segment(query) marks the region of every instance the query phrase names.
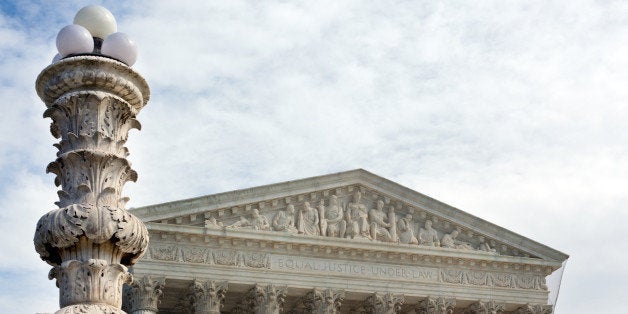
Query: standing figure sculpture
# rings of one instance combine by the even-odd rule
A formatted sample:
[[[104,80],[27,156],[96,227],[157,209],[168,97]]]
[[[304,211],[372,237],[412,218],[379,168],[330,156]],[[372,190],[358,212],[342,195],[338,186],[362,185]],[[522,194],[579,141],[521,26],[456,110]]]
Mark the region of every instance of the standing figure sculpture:
[[[332,195],[329,202],[329,206],[326,208],[323,207],[320,214],[320,219],[321,235],[326,236],[333,237],[337,237],[344,238],[346,230],[347,225],[344,219],[344,215],[342,207],[338,205],[338,198],[336,195]]]
[[[353,197],[353,201],[347,205],[346,217],[347,223],[349,227],[349,233],[345,236],[355,238],[357,237],[370,238],[369,229],[369,225],[367,220],[368,216],[366,206],[361,203],[361,192],[357,189]]]
[[[279,211],[275,216],[272,224],[275,231],[283,231],[293,233],[297,232],[295,225],[295,212],[294,205],[291,204],[287,206],[286,211]]]
[[[299,233],[307,235],[320,235],[319,219],[319,215],[318,211],[314,208],[310,206],[310,202],[304,202],[302,210],[299,211],[298,216],[297,222],[298,226],[297,228]]]
[[[437,231],[432,228],[432,221],[428,219],[425,223],[425,228],[421,228],[419,232],[419,244],[421,245],[430,246],[434,246],[438,247],[440,246],[440,242],[437,233]]]
[[[391,235],[389,228],[393,228],[394,221],[386,221],[388,217],[383,211],[384,203],[381,199],[377,203],[376,208],[374,208],[369,211],[370,231],[372,240],[380,240],[386,242],[394,242],[395,240]],[[394,209],[391,208],[394,214]]]
[[[418,241],[415,235],[414,229],[412,225],[412,214],[408,214],[403,218],[399,219],[397,223],[397,227],[399,234],[399,238],[401,243],[410,244],[418,244]]]

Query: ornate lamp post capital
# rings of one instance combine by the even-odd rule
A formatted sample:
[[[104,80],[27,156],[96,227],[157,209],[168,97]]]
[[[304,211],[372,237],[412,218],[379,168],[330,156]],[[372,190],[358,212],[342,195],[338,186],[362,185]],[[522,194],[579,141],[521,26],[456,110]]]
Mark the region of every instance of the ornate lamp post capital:
[[[129,198],[121,195],[124,183],[138,179],[127,158],[128,151],[125,145],[130,128],[141,128],[136,116],[149,100],[150,91],[146,81],[128,65],[135,61],[135,47],[122,47],[122,53],[114,56],[101,54],[101,45],[116,54],[115,46],[120,44],[120,33],[114,33],[103,38],[94,36],[91,51],[81,51],[90,47],[83,38],[85,32],[98,32],[98,36],[116,31],[114,17],[104,8],[91,6],[80,10],[75,21],[95,21],[100,14],[102,21],[83,27],[79,25],[63,28],[58,36],[57,45],[62,58],[43,70],[36,80],[36,91],[46,106],[44,117],[52,118],[51,134],[60,141],[54,146],[58,148],[56,159],[48,165],[47,171],[56,174],[55,185],[60,186],[58,208],[42,216],[37,225],[34,240],[36,250],[44,261],[54,266],[49,275],[50,279],[56,278],[60,293],[60,313],[121,313],[122,285],[131,282],[132,277],[127,268],[141,258],[148,246],[148,232],[142,221],[126,211],[125,205]]]

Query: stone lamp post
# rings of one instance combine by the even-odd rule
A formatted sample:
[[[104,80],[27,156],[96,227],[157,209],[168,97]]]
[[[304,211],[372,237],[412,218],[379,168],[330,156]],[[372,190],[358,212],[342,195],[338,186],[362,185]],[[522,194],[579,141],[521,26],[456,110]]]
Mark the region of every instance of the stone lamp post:
[[[99,6],[88,6],[78,11],[73,24],[62,28],[57,38],[58,56],[39,75],[36,82],[37,93],[47,107],[44,116],[52,119],[50,130],[53,136],[61,141],[54,145],[58,148],[57,159],[48,165],[47,171],[56,174],[55,185],[60,186],[58,208],[47,213],[38,222],[34,238],[35,247],[41,258],[53,267],[48,278],[55,278],[60,294],[60,310],[55,313],[124,313],[121,309],[123,283],[131,283],[132,277],[127,268],[135,263],[144,253],[148,244],[148,233],[143,222],[126,211],[125,204],[129,199],[120,195],[126,181],[136,181],[137,175],[127,159],[128,151],[124,146],[130,129],[141,128],[136,116],[149,99],[149,88],[145,80],[129,66],[135,62],[136,50],[134,43],[124,33],[116,33],[116,22],[110,12]]]

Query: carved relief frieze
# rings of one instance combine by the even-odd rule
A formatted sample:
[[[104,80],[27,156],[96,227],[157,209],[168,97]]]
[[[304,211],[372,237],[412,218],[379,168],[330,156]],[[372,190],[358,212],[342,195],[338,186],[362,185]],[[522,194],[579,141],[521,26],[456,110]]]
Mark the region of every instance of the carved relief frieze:
[[[347,186],[328,191],[319,191],[304,195],[298,195],[281,199],[216,210],[205,213],[205,229],[248,229],[302,234],[308,236],[318,236],[355,239],[365,239],[373,241],[458,250],[483,252],[498,255],[520,255],[517,250],[497,241],[471,231],[454,223],[429,214],[424,210],[380,194],[360,186]]]
[[[172,261],[178,261],[178,250],[177,246],[173,244],[174,245],[151,245],[149,248],[150,258],[155,260]]]
[[[544,277],[537,275],[488,272],[481,271],[453,269],[441,269],[440,274],[440,281],[445,283],[466,285],[483,286],[505,288],[515,288],[531,290],[547,290]]]
[[[242,261],[241,252],[233,250],[220,249],[211,251],[214,261],[215,265],[234,266],[242,266]]]

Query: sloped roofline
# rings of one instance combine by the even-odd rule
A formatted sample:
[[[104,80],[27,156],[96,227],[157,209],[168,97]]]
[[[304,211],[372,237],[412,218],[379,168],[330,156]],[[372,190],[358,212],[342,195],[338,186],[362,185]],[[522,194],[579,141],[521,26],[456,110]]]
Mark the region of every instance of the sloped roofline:
[[[238,206],[315,191],[335,188],[342,186],[358,184],[416,205],[427,212],[451,221],[471,231],[493,238],[522,250],[530,252],[544,259],[563,262],[570,256],[566,254],[492,223],[394,182],[362,169],[356,169],[348,171],[283,182],[181,200],[141,207],[129,210],[135,215],[146,222],[163,220],[182,216],[199,214],[216,209]]]

